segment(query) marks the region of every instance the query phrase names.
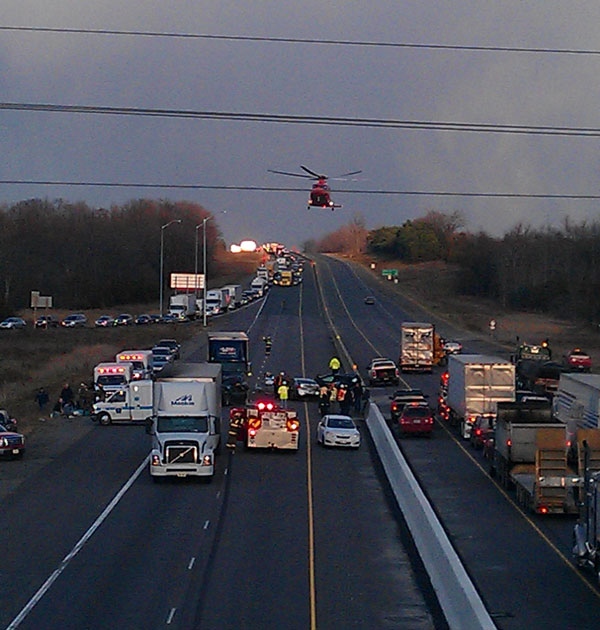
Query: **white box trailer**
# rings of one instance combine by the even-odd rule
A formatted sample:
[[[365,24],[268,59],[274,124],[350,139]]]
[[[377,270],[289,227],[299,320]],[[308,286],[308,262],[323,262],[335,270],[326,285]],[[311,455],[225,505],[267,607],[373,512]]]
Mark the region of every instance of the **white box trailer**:
[[[566,425],[568,438],[571,443],[575,441],[577,429],[599,429],[600,403],[600,374],[563,373],[560,377],[558,389],[553,398],[553,410],[555,417]]]
[[[461,355],[450,355],[448,363],[448,390],[446,403],[449,408],[449,419],[452,424],[459,425],[461,434],[464,439],[470,439],[472,425],[478,416],[484,416],[495,417],[497,402],[515,402],[515,366],[510,361],[494,356],[474,354],[463,354]]]
[[[418,322],[403,322],[401,325],[401,337],[399,367],[402,372],[409,371],[431,372],[433,368],[434,356],[434,327],[432,323]]]
[[[183,477],[194,476],[211,480],[215,472],[215,458],[220,448],[221,391],[221,366],[207,363],[182,363],[168,367],[154,384],[153,418],[147,432],[152,436],[152,447],[150,461],[150,473],[154,482],[169,476]]]

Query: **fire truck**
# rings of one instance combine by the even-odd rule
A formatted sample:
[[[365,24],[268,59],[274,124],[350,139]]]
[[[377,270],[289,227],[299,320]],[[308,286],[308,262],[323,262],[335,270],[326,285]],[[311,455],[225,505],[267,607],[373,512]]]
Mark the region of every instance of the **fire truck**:
[[[234,408],[230,412],[230,419],[235,415],[242,420],[242,429],[244,444],[247,449],[257,448],[298,450],[299,441],[300,423],[295,410],[283,408],[270,401],[260,401],[251,406]]]

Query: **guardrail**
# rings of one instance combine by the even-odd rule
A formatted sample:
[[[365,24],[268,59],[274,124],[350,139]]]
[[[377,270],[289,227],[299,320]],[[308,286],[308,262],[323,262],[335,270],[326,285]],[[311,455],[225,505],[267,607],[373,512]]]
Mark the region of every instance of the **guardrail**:
[[[496,627],[436,515],[404,458],[386,423],[384,418],[376,404],[371,402],[366,422],[385,472],[397,502],[405,519],[450,628],[462,629],[467,628],[488,629],[492,630]]]

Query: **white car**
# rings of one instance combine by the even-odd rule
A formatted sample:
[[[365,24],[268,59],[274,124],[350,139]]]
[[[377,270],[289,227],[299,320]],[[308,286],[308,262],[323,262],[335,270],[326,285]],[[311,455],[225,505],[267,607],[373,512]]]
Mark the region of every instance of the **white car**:
[[[317,442],[324,446],[336,446],[356,448],[360,448],[361,438],[360,432],[353,419],[349,416],[333,414],[326,414],[320,421],[317,426]]]

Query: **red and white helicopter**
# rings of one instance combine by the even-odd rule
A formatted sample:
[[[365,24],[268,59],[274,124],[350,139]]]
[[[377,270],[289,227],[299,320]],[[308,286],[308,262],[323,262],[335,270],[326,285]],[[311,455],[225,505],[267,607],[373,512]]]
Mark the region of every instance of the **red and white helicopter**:
[[[329,185],[327,184],[328,176],[314,171],[303,165],[299,165],[306,173],[293,173],[269,169],[268,172],[289,176],[305,178],[315,180],[315,182],[312,187],[308,201],[308,208],[315,207],[334,210],[336,208],[341,208],[342,206],[333,202]],[[356,171],[350,172],[337,176],[331,179],[340,179],[361,173],[361,169]]]

